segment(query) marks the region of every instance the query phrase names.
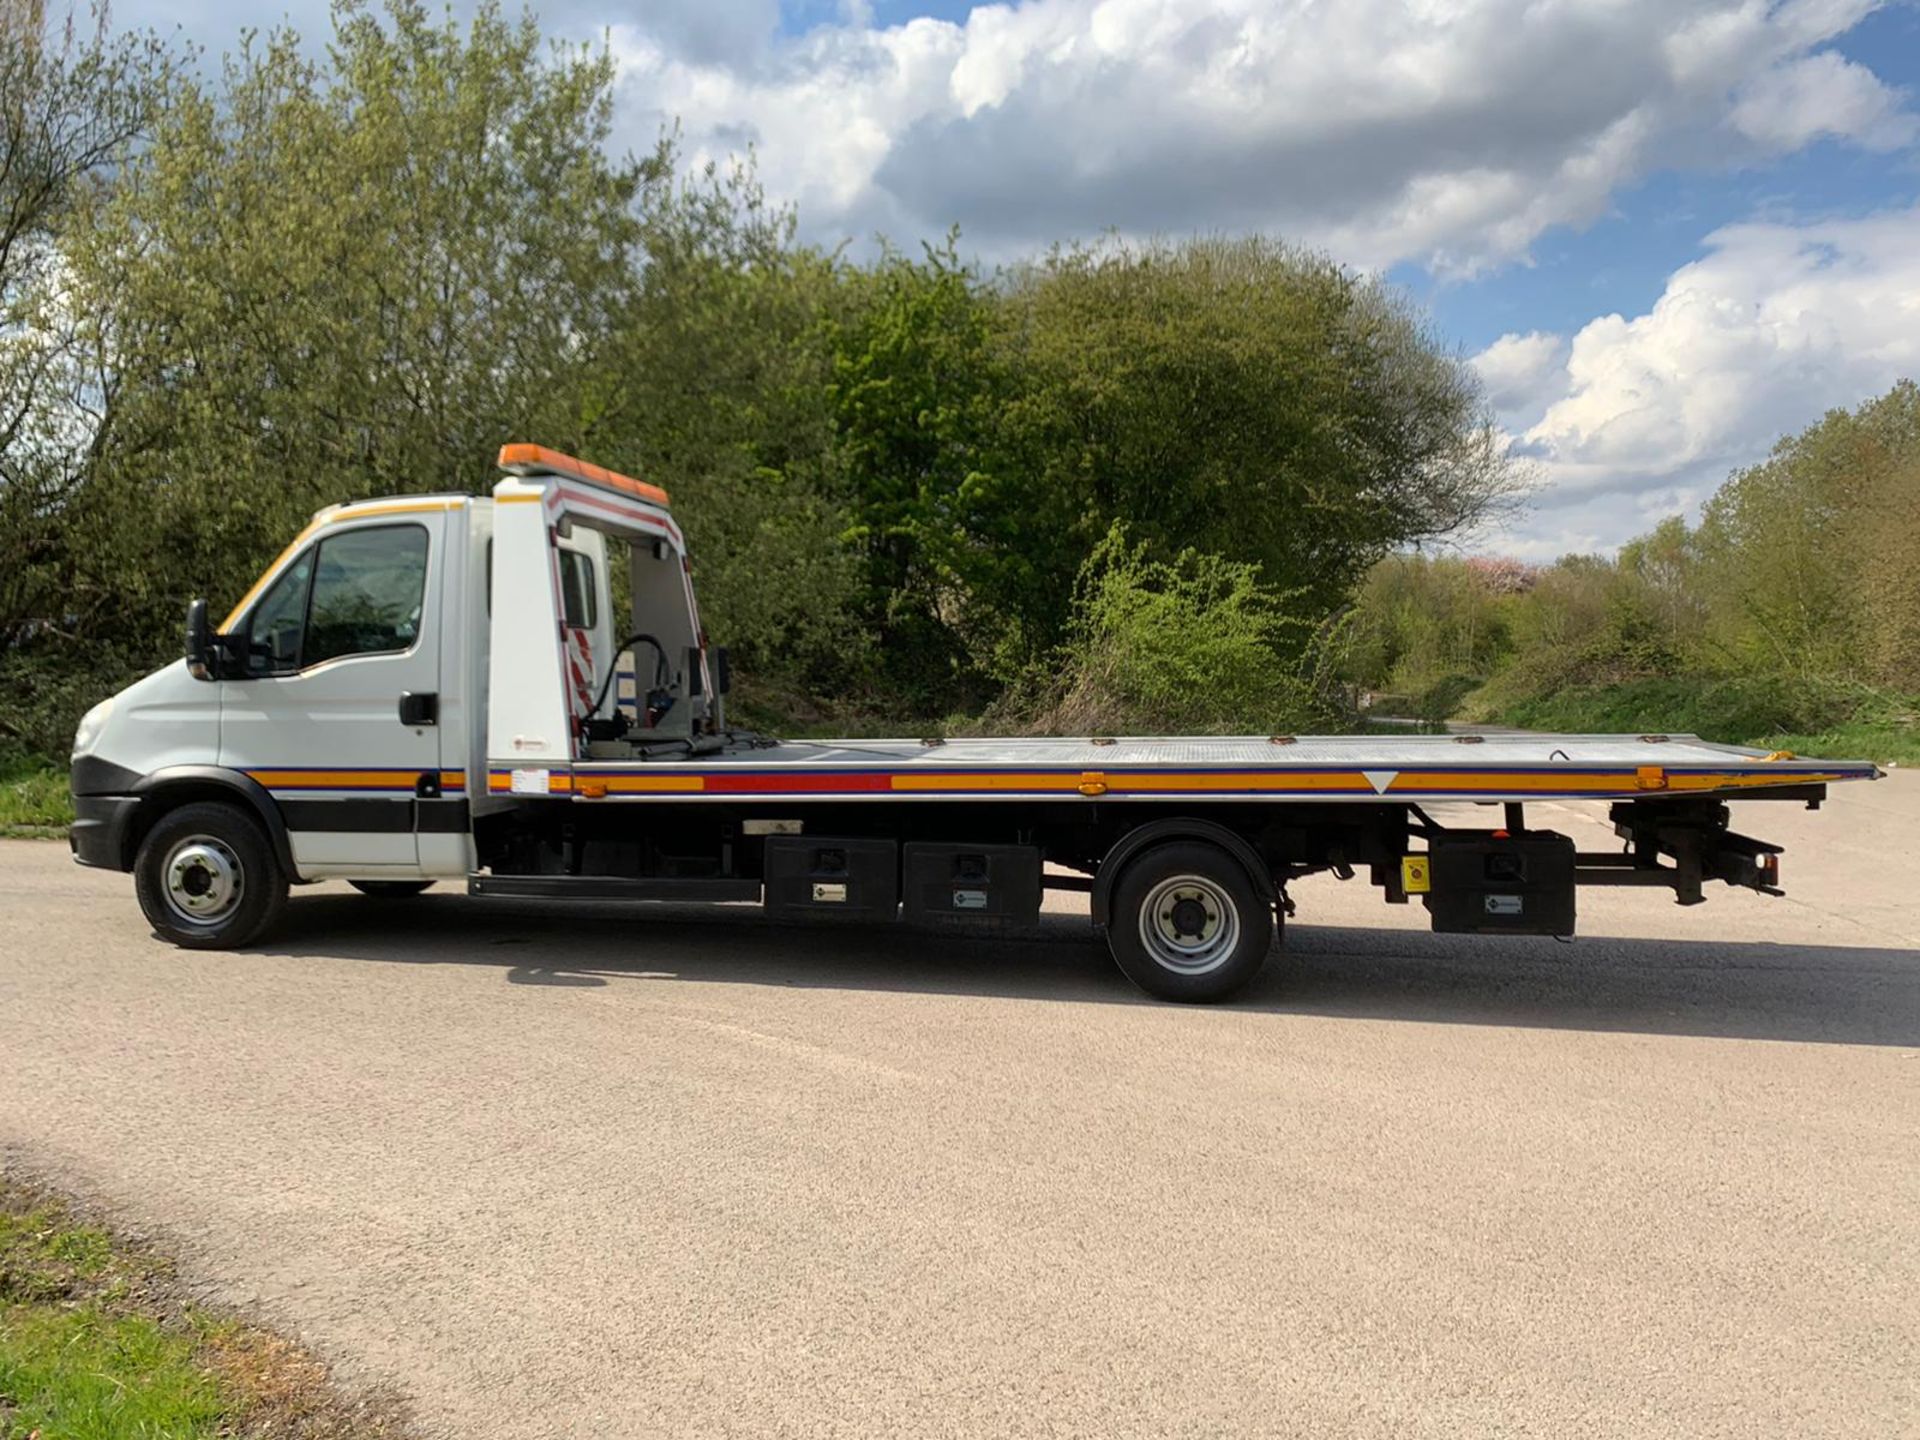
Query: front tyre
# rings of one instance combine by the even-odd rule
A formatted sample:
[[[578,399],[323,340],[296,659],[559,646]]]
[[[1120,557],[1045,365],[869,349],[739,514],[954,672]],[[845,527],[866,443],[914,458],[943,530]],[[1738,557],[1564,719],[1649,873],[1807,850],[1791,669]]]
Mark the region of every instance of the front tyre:
[[[186,949],[229,949],[241,947],[262,936],[279,917],[287,899],[288,881],[262,828],[249,814],[223,803],[193,803],[165,814],[141,843],[134,866],[136,896],[148,921],[161,936]]]
[[[1122,972],[1148,993],[1174,1002],[1205,1003],[1224,999],[1250,982],[1266,963],[1274,935],[1273,903],[1257,887],[1237,859],[1219,847],[1197,840],[1158,845],[1129,862],[1116,884],[1108,928],[1109,946]]]

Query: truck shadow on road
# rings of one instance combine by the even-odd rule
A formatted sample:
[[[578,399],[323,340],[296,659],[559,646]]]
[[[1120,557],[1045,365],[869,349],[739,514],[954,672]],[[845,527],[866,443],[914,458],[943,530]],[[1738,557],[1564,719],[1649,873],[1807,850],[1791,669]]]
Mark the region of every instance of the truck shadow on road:
[[[1245,992],[1222,1009],[1304,1016],[1920,1047],[1920,950],[1588,936],[1572,944],[1532,938],[1487,939],[1410,930],[1297,924],[1288,927],[1286,948]],[[1025,1001],[1155,1004],[1124,980],[1080,915],[1046,915],[1037,929],[1002,935],[773,922],[753,910],[568,905],[564,916],[537,904],[434,895],[393,902],[329,895],[295,900],[281,940],[261,947],[272,953],[383,963],[462,965],[498,969],[510,985],[595,988],[623,984],[735,984],[997,997]]]

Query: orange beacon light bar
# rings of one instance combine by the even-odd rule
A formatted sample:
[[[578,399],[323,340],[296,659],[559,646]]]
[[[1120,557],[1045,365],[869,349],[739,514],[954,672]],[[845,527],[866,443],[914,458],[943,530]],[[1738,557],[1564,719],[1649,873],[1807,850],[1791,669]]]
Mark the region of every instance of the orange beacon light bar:
[[[527,443],[510,443],[502,446],[497,460],[501,469],[517,476],[555,475],[578,480],[621,492],[663,507],[670,505],[668,493],[662,488],[539,445]]]

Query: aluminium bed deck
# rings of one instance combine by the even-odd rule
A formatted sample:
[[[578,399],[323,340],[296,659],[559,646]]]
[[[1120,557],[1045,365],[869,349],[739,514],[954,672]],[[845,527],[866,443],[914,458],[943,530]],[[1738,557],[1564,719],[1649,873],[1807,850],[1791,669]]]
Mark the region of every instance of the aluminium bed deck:
[[[807,741],[635,761],[579,761],[568,767],[522,769],[496,759],[489,765],[489,792],[570,796],[585,800],[657,799],[678,801],[1085,798],[1172,802],[1529,800],[1551,798],[1606,800],[1709,795],[1741,796],[1880,776],[1871,762],[1811,760],[1676,735],[1518,735],[1038,738],[937,740],[891,739]]]

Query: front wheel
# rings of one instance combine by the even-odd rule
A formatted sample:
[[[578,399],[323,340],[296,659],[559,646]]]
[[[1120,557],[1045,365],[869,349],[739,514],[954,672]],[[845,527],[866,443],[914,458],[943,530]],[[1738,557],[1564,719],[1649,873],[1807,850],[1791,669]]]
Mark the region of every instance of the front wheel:
[[[1272,904],[1233,856],[1216,846],[1195,840],[1158,845],[1128,863],[1116,886],[1108,928],[1109,947],[1122,971],[1144,990],[1163,999],[1204,1004],[1226,998],[1251,981],[1266,963],[1275,931]]]
[[[260,937],[277,920],[286,902],[289,883],[262,828],[251,816],[229,804],[196,802],[164,814],[142,841],[134,866],[136,896],[148,921],[160,935],[181,947],[201,949],[236,949]]]
[[[377,898],[401,898],[415,896],[429,889],[434,882],[411,880],[350,880],[350,886],[364,894]]]

